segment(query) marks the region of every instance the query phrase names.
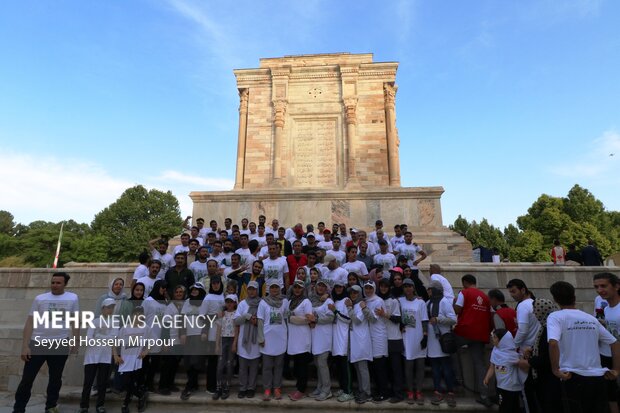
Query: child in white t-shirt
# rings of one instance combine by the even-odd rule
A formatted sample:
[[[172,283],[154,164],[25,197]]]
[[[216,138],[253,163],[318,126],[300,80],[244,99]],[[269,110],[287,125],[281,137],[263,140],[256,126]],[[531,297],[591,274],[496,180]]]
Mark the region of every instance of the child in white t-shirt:
[[[491,379],[495,374],[499,396],[499,413],[520,413],[522,404],[521,395],[524,387],[523,383],[527,377],[527,373],[518,368],[519,354],[514,343],[514,339],[511,333],[504,329],[495,329],[491,335],[491,340],[494,347],[491,354],[490,365],[483,382],[487,387]]]
[[[239,328],[234,325],[234,320],[238,302],[238,298],[236,294],[227,294],[225,297],[225,309],[219,316],[219,326],[218,330],[220,341],[220,348],[221,350],[217,366],[217,389],[215,393],[212,397],[213,400],[217,400],[220,398],[224,400],[228,398],[230,393],[230,384],[233,376],[234,360],[234,355],[232,351],[234,341]]]

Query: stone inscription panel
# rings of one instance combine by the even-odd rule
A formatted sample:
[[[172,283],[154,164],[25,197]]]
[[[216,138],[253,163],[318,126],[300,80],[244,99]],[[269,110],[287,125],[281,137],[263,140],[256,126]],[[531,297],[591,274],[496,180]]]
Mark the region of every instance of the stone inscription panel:
[[[292,138],[293,143],[294,173],[293,181],[295,187],[336,187],[338,182],[337,165],[337,148],[336,144],[337,130],[337,120],[333,118],[311,118],[307,119],[295,119],[295,125]]]

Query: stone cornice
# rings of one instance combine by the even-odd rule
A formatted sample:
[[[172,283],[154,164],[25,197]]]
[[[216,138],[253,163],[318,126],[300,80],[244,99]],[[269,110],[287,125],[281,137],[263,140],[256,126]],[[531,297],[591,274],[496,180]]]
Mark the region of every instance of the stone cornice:
[[[443,187],[414,187],[412,188],[363,188],[359,190],[318,189],[278,189],[250,190],[206,192],[195,191],[189,194],[190,198],[195,202],[230,202],[260,200],[263,201],[267,199],[275,201],[300,200],[340,200],[344,199],[351,200],[358,199],[362,200],[385,199],[409,199],[413,198],[420,199],[439,199],[444,191]]]

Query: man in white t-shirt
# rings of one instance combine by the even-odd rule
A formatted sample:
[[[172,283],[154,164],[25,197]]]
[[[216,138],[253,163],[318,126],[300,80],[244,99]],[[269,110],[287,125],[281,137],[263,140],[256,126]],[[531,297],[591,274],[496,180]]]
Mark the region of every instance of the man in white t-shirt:
[[[266,237],[265,226],[259,223],[258,227],[258,231],[257,235],[253,238],[259,242],[259,246],[262,247],[267,245],[267,241]]]
[[[602,413],[608,411],[607,392],[605,380],[617,380],[620,366],[620,343],[591,315],[576,309],[575,303],[576,299],[574,286],[564,281],[558,281],[549,288],[554,300],[560,307],[560,311],[552,312],[547,319],[547,330],[552,373],[561,380],[562,392],[565,398],[564,404],[571,407],[571,411]],[[613,369],[603,368],[600,363],[599,350],[599,344],[610,344],[613,362]]]
[[[513,279],[508,282],[506,287],[511,296],[517,303],[517,308],[516,306],[518,328],[517,333],[514,339],[515,346],[523,353],[526,348],[530,348],[534,345],[538,331],[541,327],[533,312],[533,296],[523,281],[519,279]]]
[[[161,268],[157,278],[159,279],[163,279],[168,269],[175,265],[174,258],[171,254],[167,253],[168,246],[168,242],[163,239],[158,239],[150,241],[151,249],[151,255],[152,259],[160,261],[161,265]]]
[[[353,273],[357,274],[359,280],[363,282],[368,281],[368,270],[365,263],[361,261],[357,260],[357,246],[351,246],[347,248],[347,262],[341,266],[348,273],[354,272]]]
[[[181,244],[176,246],[173,250],[173,256],[180,252],[189,252],[189,247],[190,235],[186,233],[185,233],[180,236]]]
[[[327,251],[332,250],[333,246],[331,238],[332,233],[328,230],[323,231],[323,236],[324,240],[318,243],[318,247],[323,249]]]
[[[389,279],[390,275],[390,270],[396,266],[397,262],[396,258],[393,254],[388,252],[388,246],[386,240],[382,240],[379,242],[380,252],[374,256],[373,260],[375,265],[382,265],[383,278]]]
[[[433,280],[438,281],[442,284],[443,288],[443,296],[453,301],[455,297],[454,294],[453,288],[450,283],[441,273],[441,267],[437,264],[431,264],[429,268],[429,272],[431,273],[430,280],[433,281]]]
[[[242,218],[241,223],[242,227],[240,229],[240,234],[245,234],[249,236],[251,232],[251,231],[249,228],[249,220],[246,218]]]
[[[149,272],[147,276],[139,278],[136,283],[142,283],[144,286],[144,297],[147,297],[150,293],[156,280],[161,268],[161,263],[156,260],[152,260],[149,265]]]
[[[391,243],[393,251],[397,249],[395,248],[400,244],[404,243],[405,241],[403,233],[400,225],[395,225],[394,228],[395,235],[394,236],[390,238],[389,242]]]
[[[21,359],[25,362],[21,379],[15,394],[14,412],[25,412],[27,404],[30,398],[33,384],[39,371],[45,362],[48,367],[48,382],[45,407],[46,412],[58,410],[57,404],[62,383],[62,375],[69,353],[77,354],[77,347],[61,343],[58,349],[50,349],[42,343],[43,339],[51,340],[55,339],[60,340],[73,339],[78,340],[79,334],[79,328],[55,328],[51,326],[39,325],[35,327],[34,322],[35,313],[41,315],[52,312],[58,312],[64,321],[67,312],[74,314],[79,311],[79,300],[76,294],[64,290],[70,278],[68,274],[63,272],[53,273],[51,279],[51,291],[36,296],[32,305],[23,330],[23,339],[21,355]]]
[[[256,239],[257,236],[258,238],[257,226],[255,222],[250,222],[249,225],[249,230],[250,232],[248,234],[250,240]]]
[[[273,243],[268,246],[268,258],[263,260],[263,271],[266,283],[269,279],[277,279],[281,288],[285,288],[287,292],[289,285],[289,273],[288,264],[285,257],[279,256],[279,246],[275,243]]]
[[[143,277],[148,276],[149,272],[148,266],[150,258],[150,254],[146,252],[142,252],[139,256],[139,260],[140,264],[136,268],[133,274],[131,288],[137,281],[137,280]]]
[[[620,281],[615,274],[607,272],[595,274],[593,278],[593,284],[599,298],[606,303],[601,310],[601,312],[596,312],[595,317],[617,340],[620,336],[620,304],[620,294],[618,290],[620,286]],[[618,386],[617,382],[607,380],[607,391],[610,413],[619,413],[618,400]],[[606,344],[600,344],[599,349],[601,357],[601,364],[603,368],[613,368],[613,360],[610,346]]]
[[[339,230],[341,232],[337,235],[340,239],[342,245],[346,245],[352,238],[348,235],[347,230],[346,224],[342,223],[340,224],[339,225]]]
[[[234,252],[241,256],[241,265],[245,264],[248,259],[252,254],[248,246],[249,240],[249,238],[247,234],[241,234],[240,237],[240,248],[239,248]]]
[[[332,246],[333,246],[332,250],[327,252],[336,257],[340,265],[344,264],[346,261],[346,254],[344,251],[340,250],[341,245],[341,238],[339,237],[335,237],[332,241]]]
[[[378,241],[377,236],[377,231],[382,230],[383,230],[383,224],[382,220],[376,220],[375,225],[375,231],[372,231],[368,236],[369,241],[373,243],[377,242]]]
[[[413,236],[411,232],[404,233],[404,243],[398,244],[393,251],[395,255],[404,255],[407,259],[407,265],[414,270],[418,270],[418,264],[425,259],[427,255],[423,250],[422,247],[415,243],[413,243]]]
[[[324,272],[322,278],[325,279],[330,280],[331,285],[333,286],[335,281],[339,281],[345,285],[347,285],[347,280],[348,272],[340,266],[336,256],[330,253],[329,253],[324,257],[324,262],[328,270]]]

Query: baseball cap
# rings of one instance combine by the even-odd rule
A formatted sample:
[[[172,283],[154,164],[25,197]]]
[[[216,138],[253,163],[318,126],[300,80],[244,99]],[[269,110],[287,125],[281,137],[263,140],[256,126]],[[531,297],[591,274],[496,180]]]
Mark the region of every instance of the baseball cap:
[[[354,285],[348,288],[348,290],[349,292],[354,291],[361,293],[362,291],[361,287],[358,285]]]
[[[204,291],[206,291],[206,289],[203,283],[201,282],[196,282],[189,288],[191,289],[195,288],[196,289],[200,289]]]
[[[102,309],[104,307],[113,306],[117,303],[116,302],[113,298],[107,298],[105,299],[104,299],[101,305]]]
[[[296,286],[305,287],[305,284],[303,280],[296,280],[293,285]]]
[[[398,273],[402,275],[403,274],[403,270],[402,268],[397,266],[398,267],[392,267],[394,268],[390,269],[390,272],[394,272]]]
[[[306,238],[313,237],[311,238],[315,238],[315,234],[311,232],[309,232],[306,236]]]
[[[234,303],[238,303],[238,298],[236,294],[229,294],[225,296],[225,301],[230,300],[236,302]]]
[[[409,285],[413,286],[415,285],[413,281],[414,280],[412,280],[408,278],[407,278],[403,280],[403,286],[405,285]]]
[[[250,281],[247,286],[248,290],[250,288],[258,289],[259,287],[259,285],[257,281]]]
[[[268,279],[266,283],[268,288],[272,286],[273,285],[280,285],[278,280],[274,278],[270,278],[272,279]]]

